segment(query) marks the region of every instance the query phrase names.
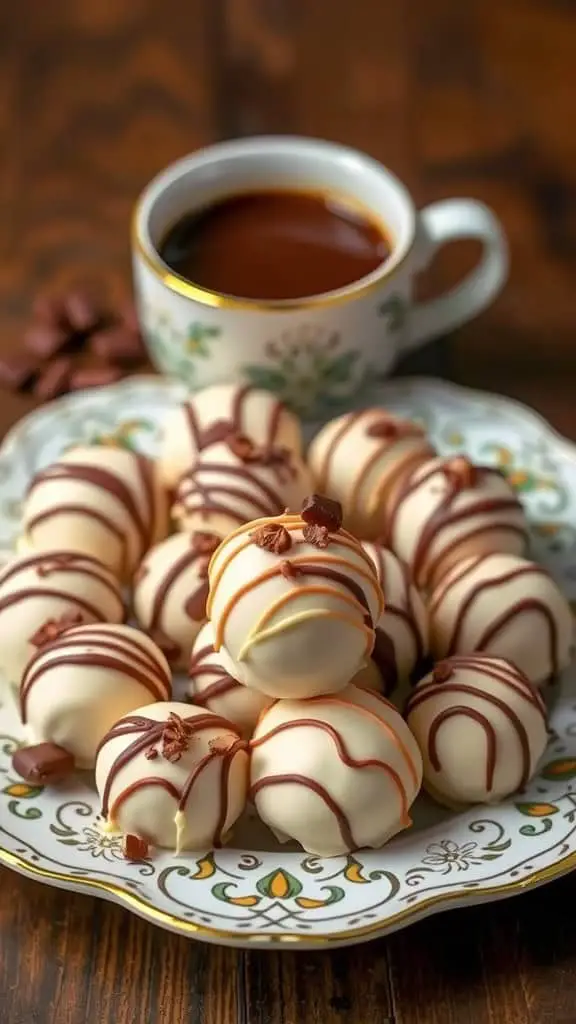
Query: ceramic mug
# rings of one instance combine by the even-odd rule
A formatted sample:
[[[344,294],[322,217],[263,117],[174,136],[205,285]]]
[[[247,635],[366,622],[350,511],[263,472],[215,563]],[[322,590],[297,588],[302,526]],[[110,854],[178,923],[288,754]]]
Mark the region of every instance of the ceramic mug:
[[[455,198],[436,202],[417,212],[407,189],[389,170],[367,155],[341,145],[313,139],[287,136],[238,139],[205,148],[170,165],[149,184],[137,203],[133,224],[133,261],[138,310],[151,358],[161,372],[180,378],[193,389],[220,382],[243,381],[274,391],[304,416],[319,417],[359,398],[377,381],[388,374],[398,357],[473,317],[492,301],[507,277],[507,248],[502,228],[493,213],[478,200]],[[334,191],[357,200],[383,225],[392,244],[390,256],[373,272],[350,285],[331,292],[294,301],[261,301],[231,297],[202,288],[172,272],[158,254],[165,233],[183,214],[239,191],[291,188]],[[460,238],[476,238],[483,242],[483,257],[463,281],[443,295],[423,304],[412,302],[413,283],[441,245]]]

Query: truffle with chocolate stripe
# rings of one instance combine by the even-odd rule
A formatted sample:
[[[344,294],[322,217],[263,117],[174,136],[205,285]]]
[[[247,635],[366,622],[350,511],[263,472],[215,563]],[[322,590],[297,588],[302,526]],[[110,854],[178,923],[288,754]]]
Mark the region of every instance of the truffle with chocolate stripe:
[[[222,648],[217,653],[214,648],[214,629],[211,622],[207,622],[200,630],[193,647],[189,670],[188,698],[192,704],[212,711],[226,718],[234,724],[242,736],[250,737],[263,710],[270,705],[272,699],[259,691],[239,683],[232,675],[234,668],[226,652]]]
[[[442,580],[431,596],[430,607],[432,648],[436,658],[473,652],[481,652],[510,660],[535,683],[540,684],[556,677],[571,661],[574,637],[574,624],[569,604],[563,594],[543,567],[517,556],[506,554],[493,554],[470,558],[454,567]]]
[[[303,515],[286,514],[273,518],[264,518],[241,527],[222,542],[210,565],[210,591],[208,614],[214,624],[214,646],[218,652],[222,647],[231,658],[236,679],[272,697],[304,697],[342,689],[370,657],[374,643],[374,626],[383,612],[383,599],[373,562],[353,536],[339,526],[341,512],[336,502],[337,519],[332,509],[327,516],[325,504],[317,503],[317,514],[307,506]]]
[[[432,586],[458,562],[474,555],[498,552],[522,555],[527,545],[527,522],[523,508],[511,485],[497,468],[486,466],[476,466],[464,456],[432,459],[421,465],[403,481],[393,500],[387,516],[384,543],[407,563],[418,587]]]
[[[170,699],[172,684],[170,671],[164,655],[151,639],[128,625],[102,624],[67,627],[64,623],[60,635],[50,635],[29,663],[22,679],[19,696],[21,717],[30,743],[51,742],[63,748],[73,755],[77,767],[93,768],[98,743],[118,718],[147,702],[154,703]]]
[[[104,829],[137,836],[151,844],[176,851],[212,849],[225,843],[232,827],[244,809],[248,782],[248,756],[245,742],[241,739],[232,723],[210,711],[183,703],[169,702],[162,704],[151,704],[135,710],[115,723],[100,744],[96,764],[96,784],[102,804]]]
[[[96,558],[59,548],[14,558],[0,573],[0,669],[12,685],[17,689],[27,663],[41,644],[60,628],[63,621],[69,625],[84,623],[108,622],[117,623],[124,620],[124,606],[119,584],[112,572]]]
[[[298,419],[270,392],[254,388],[248,385],[222,384],[208,387],[197,392],[187,401],[168,413],[164,421],[160,460],[160,470],[164,484],[169,488],[175,488],[181,477],[192,469],[201,453],[213,444],[225,440],[231,434],[244,435],[260,448],[284,447],[297,454],[301,454],[302,448],[301,428]]]
[[[533,775],[548,740],[545,707],[539,692],[512,663],[503,659],[480,654],[454,656],[441,662],[416,686],[407,703],[406,712],[407,723],[419,746],[424,764],[424,787],[441,803],[450,807],[465,804],[497,802],[524,787]]]
[[[411,823],[409,811],[421,784],[422,764],[417,744],[398,711],[385,698],[349,685],[336,696],[321,696],[306,700],[278,700],[262,715],[250,743],[251,759],[250,794],[259,815],[281,841],[296,839],[308,853],[322,856],[342,855],[362,847],[379,847]]]
[[[420,425],[396,416],[382,408],[371,408],[360,411],[347,413],[325,425],[312,442],[307,456],[316,488],[336,499],[342,504],[345,527],[362,539],[375,539],[382,533],[387,505],[406,473],[436,453]]]
[[[206,605],[208,594],[208,563],[219,542],[219,538],[213,533],[195,532],[191,535],[178,533],[159,543],[148,552],[135,577],[133,597],[134,611],[139,624],[155,641],[163,651],[172,666],[182,668],[187,666],[194,640],[206,616]]]
[[[37,550],[51,550],[64,541],[67,549],[99,558],[120,578],[130,579],[148,548],[166,535],[168,522],[167,497],[159,482],[155,465],[152,460],[128,450],[103,446],[75,447],[62,455],[58,461],[36,474],[32,481],[24,503],[22,548]]]

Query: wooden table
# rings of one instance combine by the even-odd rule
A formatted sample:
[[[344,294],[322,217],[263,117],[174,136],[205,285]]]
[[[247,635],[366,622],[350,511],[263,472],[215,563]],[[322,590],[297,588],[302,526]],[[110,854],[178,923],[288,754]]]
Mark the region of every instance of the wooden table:
[[[540,409],[561,431],[575,438],[576,138],[573,128],[575,6],[567,0],[385,0],[329,0],[163,0],[20,0],[0,5],[0,121],[3,143],[0,177],[2,258],[0,264],[2,346],[15,348],[37,290],[84,278],[101,280],[115,293],[129,287],[128,222],[135,196],[150,177],[172,159],[217,138],[271,131],[294,131],[342,140],[367,150],[402,175],[421,204],[446,195],[475,195],[495,207],[512,241],[512,276],[504,294],[490,310],[427,360],[453,379],[513,394]],[[573,925],[576,879],[570,878],[501,904],[441,915],[384,940],[335,953],[240,953],[196,944],[160,931],[105,903],[56,891],[0,870],[0,1024],[157,1024],[387,1024],[485,1024],[572,1024],[576,1019],[576,930]],[[442,255],[427,286],[454,280],[474,255],[464,248]],[[31,406],[30,401],[1,396],[0,423],[6,427]]]

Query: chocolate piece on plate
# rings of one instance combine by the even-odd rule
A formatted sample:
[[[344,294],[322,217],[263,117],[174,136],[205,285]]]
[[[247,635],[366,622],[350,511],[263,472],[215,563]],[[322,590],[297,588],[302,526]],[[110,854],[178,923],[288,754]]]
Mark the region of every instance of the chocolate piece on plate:
[[[74,758],[67,750],[53,743],[47,742],[19,749],[13,754],[12,763],[14,770],[27,782],[38,785],[43,785],[58,782],[69,776],[74,770]]]

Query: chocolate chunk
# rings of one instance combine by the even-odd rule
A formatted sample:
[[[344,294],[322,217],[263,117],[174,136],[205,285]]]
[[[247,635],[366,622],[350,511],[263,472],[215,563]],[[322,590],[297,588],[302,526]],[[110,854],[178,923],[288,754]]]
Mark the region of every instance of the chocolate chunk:
[[[70,375],[72,368],[72,361],[70,357],[64,356],[60,356],[50,363],[47,366],[42,372],[33,389],[33,393],[36,398],[42,401],[48,401],[57,397],[63,394],[67,391]]]
[[[14,354],[0,358],[0,385],[8,390],[19,391],[25,390],[33,384],[36,378],[38,370],[38,362],[33,358],[24,354]]]
[[[29,783],[40,785],[58,782],[70,775],[74,769],[74,757],[63,748],[55,744],[47,742],[17,750],[12,757],[12,764],[15,771]]]
[[[50,359],[59,353],[66,345],[70,339],[70,332],[57,323],[37,323],[30,326],[24,335],[24,347],[43,361]]]
[[[466,456],[456,456],[445,463],[443,467],[444,474],[452,485],[459,490],[470,489],[476,486],[479,477],[478,468]]]
[[[122,853],[126,860],[137,861],[147,858],[149,851],[149,844],[142,838],[133,834],[127,833],[123,835],[122,844]]]
[[[139,361],[145,357],[145,350],[139,335],[122,326],[116,326],[104,330],[98,331],[91,336],[89,348],[92,353],[107,362],[130,365]]]
[[[212,555],[219,545],[222,539],[217,535],[207,531],[194,531],[191,536],[191,545],[193,550],[199,554]]]
[[[314,524],[307,524],[303,530],[303,537],[306,542],[322,549],[327,547],[330,541],[330,537],[327,527]]]
[[[340,503],[323,495],[313,494],[304,500],[301,512],[302,519],[308,524],[324,527],[329,531],[334,532],[341,528],[342,522],[342,507]]]
[[[84,333],[95,329],[102,321],[102,314],[91,296],[80,290],[73,290],[62,298],[67,321],[72,330]]]
[[[292,580],[302,575],[302,571],[297,564],[295,564],[289,560],[283,560],[280,565],[280,572],[287,580]]]
[[[434,668],[432,673],[433,681],[436,683],[443,683],[448,681],[453,676],[453,669],[448,661],[440,661]]]
[[[119,380],[123,377],[123,373],[120,368],[112,366],[106,366],[108,367],[79,369],[73,372],[70,377],[69,386],[72,391],[109,385]]]
[[[238,434],[230,434],[227,439],[228,446],[234,455],[244,462],[250,462],[255,460],[258,454],[256,446],[250,438],[244,435]]]
[[[370,423],[365,432],[366,436],[374,438],[381,438],[390,441],[408,437],[417,437],[425,435],[423,429],[417,424],[407,420],[396,419],[383,413],[380,418]]]
[[[281,524],[273,523],[269,523],[260,527],[250,535],[257,546],[276,554],[282,554],[289,550],[292,545],[292,540],[289,532]]]
[[[68,612],[56,619],[48,619],[29,639],[29,643],[38,649],[54,641],[70,629],[84,622],[81,612]]]

